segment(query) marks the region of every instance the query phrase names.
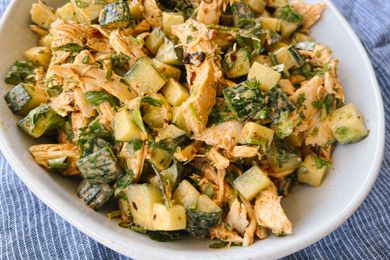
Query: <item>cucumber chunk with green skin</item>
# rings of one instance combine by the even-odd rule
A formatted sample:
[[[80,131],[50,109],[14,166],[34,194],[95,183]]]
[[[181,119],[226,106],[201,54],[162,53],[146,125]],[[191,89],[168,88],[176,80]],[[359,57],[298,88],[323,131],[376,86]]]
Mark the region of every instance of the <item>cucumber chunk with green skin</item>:
[[[234,25],[237,27],[244,28],[248,27],[248,22],[249,24],[253,18],[254,20],[255,16],[253,11],[246,3],[242,2],[234,2],[231,6],[231,7],[233,18]]]
[[[264,19],[263,17],[262,28],[265,29],[271,30],[275,32],[279,32],[281,28],[281,20],[277,18],[269,17],[265,17]]]
[[[258,166],[254,166],[248,170],[242,175],[235,179],[233,183],[234,188],[239,191],[242,196],[247,200],[250,201],[262,190],[272,184],[271,180],[268,178],[267,174],[262,171]]]
[[[140,94],[152,94],[157,92],[166,84],[167,80],[153,65],[152,60],[148,57],[145,56],[138,59],[131,69],[126,73],[125,77],[133,88]],[[144,76],[147,75],[147,77]]]
[[[265,0],[246,0],[244,1],[255,13],[260,14],[263,12],[266,6]]]
[[[18,124],[19,128],[20,128],[30,136],[33,138],[39,138],[44,134],[50,131],[60,127],[65,123],[65,119],[53,111],[51,107],[47,104],[43,104],[29,112],[26,117],[19,121]]]
[[[299,152],[285,142],[275,140],[272,145],[270,150],[267,156],[269,162],[272,170],[276,173],[291,172],[298,168],[302,162],[301,156],[300,156]]]
[[[244,144],[248,144],[259,145],[265,148],[267,148],[271,145],[273,138],[274,132],[273,130],[269,128],[253,122],[247,122],[244,126],[242,131],[241,134],[240,143]]]
[[[109,29],[124,28],[128,26],[131,22],[132,21],[130,12],[129,5],[125,2],[118,1],[110,4],[106,4],[103,9],[100,15],[100,25],[104,28]]]
[[[156,59],[152,59],[153,64],[155,67],[165,78],[170,79],[170,78],[176,81],[180,81],[181,73],[181,69],[164,63]]]
[[[315,155],[308,155],[298,170],[298,181],[302,183],[303,183],[316,187],[320,186],[327,171],[330,165],[330,162],[319,157]]]
[[[174,12],[163,12],[162,15],[163,30],[166,35],[171,38],[173,37],[172,30],[172,26],[184,23],[184,21],[185,19],[183,14],[182,13]]]
[[[58,170],[65,169],[68,167],[69,167],[70,163],[68,160],[67,162],[68,156],[64,156],[62,157],[48,160],[48,168],[50,169],[54,169]]]
[[[265,92],[267,91],[276,85],[279,81],[281,77],[281,74],[275,71],[271,68],[257,62],[254,62],[248,74],[248,80],[256,79],[257,80],[261,83],[260,88],[261,90]]]
[[[235,86],[229,87],[224,89],[223,93],[225,100],[225,102],[230,111],[234,113],[238,119],[242,121],[251,118],[256,118],[261,111],[265,106],[264,99],[260,91],[260,83],[255,80],[246,81]]]
[[[184,207],[180,205],[174,205],[171,207],[167,207],[163,204],[159,203],[155,203],[153,207],[153,230],[167,231],[182,230],[186,228],[186,211]]]
[[[243,48],[236,51],[232,51],[226,54],[223,61],[223,67],[228,78],[237,78],[242,76],[247,75],[250,69],[250,62],[249,53],[247,49]]]
[[[108,147],[101,148],[97,151],[82,158],[77,161],[77,165],[84,179],[90,179],[99,180],[105,182],[110,183],[116,180],[120,174],[120,170],[117,163],[117,160],[112,150]]]
[[[176,47],[172,41],[166,37],[165,36],[164,41],[164,42],[160,47],[156,55],[156,59],[169,65],[182,65],[182,51],[181,49]]]
[[[161,91],[161,92],[172,106],[180,106],[184,101],[188,99],[190,95],[189,94],[188,89],[181,85],[180,83],[173,79],[169,79],[168,81]]]
[[[23,82],[30,81],[35,81],[35,79],[33,78],[35,66],[34,65],[31,61],[16,61],[11,68],[7,74],[5,78],[5,82],[8,84],[16,85]],[[31,78],[31,80],[27,79]]]
[[[358,142],[368,136],[369,132],[365,125],[363,116],[356,106],[354,104],[350,103],[332,112],[330,119],[330,124],[333,134],[338,142],[342,144],[354,143]]]
[[[47,98],[45,91],[31,84],[21,83],[16,86],[5,95],[5,99],[7,104],[13,113],[24,116],[31,110],[37,107],[43,103],[46,102]]]
[[[153,29],[153,30],[150,34],[145,40],[145,45],[146,47],[151,53],[156,54],[161,45],[164,43],[165,34],[164,33],[159,27],[157,27]]]
[[[222,215],[222,209],[206,195],[202,195],[198,197],[196,202],[196,206],[192,208],[187,208],[187,231],[196,237],[201,238],[199,239],[204,239],[208,232],[210,228],[214,227],[220,224]]]
[[[187,208],[191,207],[191,205],[196,205],[196,203],[200,195],[199,191],[188,181],[187,180],[183,180],[178,186],[175,191],[173,195],[173,198],[177,204],[181,205]]]
[[[171,152],[164,149],[162,149],[158,147],[153,147],[151,150],[151,156],[150,161],[157,169],[157,170],[161,171],[165,170],[169,168],[173,160],[173,155]]]
[[[297,50],[292,46],[288,46],[290,47],[283,47],[274,52],[270,55],[272,62],[276,65],[280,64],[284,64],[286,69],[288,70],[292,68],[298,68],[304,64],[304,61]]]
[[[138,225],[147,230],[154,230],[153,221],[153,206],[157,203],[162,203],[163,202],[161,191],[156,187],[150,184],[130,184],[125,193],[127,197],[130,210],[134,223]]]
[[[97,19],[99,16],[100,11],[102,10],[104,6],[108,2],[104,1],[86,0],[70,0],[74,8],[76,13],[77,13],[81,20],[79,21],[82,23],[89,23]]]
[[[141,131],[138,127],[132,120],[132,116],[131,112],[125,109],[116,113],[114,120],[114,132],[115,140],[121,142],[127,142],[141,139]]]
[[[80,183],[80,184],[77,190],[77,194],[79,197],[87,206],[96,210],[102,207],[110,198],[113,194],[113,188],[108,184],[102,181],[96,180],[85,180]]]

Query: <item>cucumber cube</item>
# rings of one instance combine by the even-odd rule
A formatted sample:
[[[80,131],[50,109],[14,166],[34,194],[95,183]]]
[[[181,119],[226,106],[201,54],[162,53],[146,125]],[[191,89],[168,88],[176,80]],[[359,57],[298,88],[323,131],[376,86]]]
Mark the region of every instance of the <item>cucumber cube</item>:
[[[153,226],[154,230],[168,231],[181,230],[186,228],[186,211],[184,207],[180,205],[175,205],[168,209],[164,204],[160,203],[156,203],[153,207]]]
[[[166,98],[169,103],[173,106],[180,106],[184,101],[188,99],[190,95],[189,94],[188,90],[184,87],[178,82],[172,79],[169,79],[165,86],[163,88],[161,92]]]
[[[248,74],[248,80],[254,79],[258,80],[261,84],[260,89],[265,92],[272,88],[274,86],[278,83],[281,77],[281,74],[275,71],[271,68],[267,66],[261,64],[257,62],[254,62]]]
[[[114,120],[114,132],[115,140],[121,142],[127,142],[141,139],[141,131],[138,127],[132,120],[132,116],[131,112],[125,109],[120,111],[116,113]]]
[[[240,193],[246,200],[250,201],[262,190],[272,184],[271,180],[268,178],[267,174],[262,171],[258,166],[254,166],[248,170],[242,175],[235,179],[233,183],[235,189],[237,189]]]
[[[329,162],[315,155],[308,155],[298,170],[298,181],[312,186],[317,187],[322,183],[324,176],[325,176],[330,164]]]

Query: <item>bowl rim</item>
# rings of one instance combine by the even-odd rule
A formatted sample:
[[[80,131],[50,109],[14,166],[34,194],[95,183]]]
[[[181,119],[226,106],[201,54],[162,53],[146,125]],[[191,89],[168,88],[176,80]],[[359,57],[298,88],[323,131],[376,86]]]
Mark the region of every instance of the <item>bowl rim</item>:
[[[328,9],[334,14],[357,48],[364,64],[369,68],[367,75],[373,87],[373,93],[375,98],[374,103],[378,112],[378,133],[376,142],[377,146],[375,151],[373,151],[373,158],[365,182],[356,193],[355,197],[337,214],[332,217],[327,223],[320,225],[305,236],[290,242],[285,241],[276,252],[267,251],[262,257],[271,258],[279,258],[296,252],[318,241],[336,229],[350,217],[358,208],[371,190],[379,173],[383,158],[385,143],[385,123],[383,102],[379,85],[373,68],[367,53],[364,48],[361,42],[349,24],[330,0],[321,0],[326,3]],[[126,256],[137,259],[144,258],[175,259],[179,259],[173,255],[166,256],[155,250],[145,251],[141,249],[133,247],[124,248],[108,238],[101,235],[88,226],[76,221],[69,212],[70,207],[65,206],[58,207],[53,199],[51,200],[45,191],[45,185],[24,174],[28,170],[24,165],[20,163],[20,158],[16,157],[9,146],[3,142],[0,142],[0,149],[6,159],[14,171],[27,187],[46,205],[62,218],[82,232],[107,247]],[[11,1],[4,14],[0,22],[0,28],[3,28],[6,20],[11,16],[14,9],[19,3],[19,1]],[[259,258],[260,254],[253,251],[247,251],[246,253],[240,254],[229,255],[229,259],[255,258]],[[0,130],[0,136],[4,135]]]

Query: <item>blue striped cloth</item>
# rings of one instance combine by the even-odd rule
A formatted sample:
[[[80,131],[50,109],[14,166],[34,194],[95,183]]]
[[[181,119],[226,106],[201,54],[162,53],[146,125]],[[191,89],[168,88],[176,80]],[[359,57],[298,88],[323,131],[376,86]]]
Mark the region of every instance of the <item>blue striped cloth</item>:
[[[82,233],[63,220],[36,198],[17,177],[0,152],[0,259],[128,259],[99,244]],[[354,215],[350,219],[334,232],[315,244],[286,258],[289,259],[390,259],[390,207],[389,203],[390,193],[390,150],[389,135],[386,139],[385,158],[379,177],[371,193]],[[348,20],[364,44],[374,66],[382,91],[384,99],[386,116],[386,130],[390,128],[390,0],[332,0]],[[9,0],[0,0],[0,15],[4,12]]]

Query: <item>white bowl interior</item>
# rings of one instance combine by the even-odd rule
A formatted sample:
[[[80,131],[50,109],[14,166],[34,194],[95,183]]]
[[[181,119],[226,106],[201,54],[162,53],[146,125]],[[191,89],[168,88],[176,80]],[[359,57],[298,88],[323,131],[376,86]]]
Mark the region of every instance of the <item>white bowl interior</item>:
[[[314,27],[313,34],[318,41],[333,48],[334,56],[340,58],[339,74],[346,93],[347,101],[355,103],[364,114],[370,135],[360,143],[352,145],[338,146],[334,154],[334,165],[320,188],[313,188],[302,186],[297,187],[292,195],[284,200],[284,206],[288,215],[294,224],[294,235],[279,238],[272,236],[264,241],[259,241],[249,248],[234,248],[217,250],[208,248],[209,241],[198,241],[191,239],[169,243],[157,243],[144,236],[118,227],[114,221],[110,221],[105,215],[86,208],[75,195],[77,181],[49,173],[35,164],[27,148],[35,142],[27,137],[16,127],[17,117],[12,114],[2,98],[0,98],[0,129],[1,149],[19,176],[39,198],[69,222],[90,236],[107,246],[125,255],[137,258],[181,259],[185,257],[198,258],[262,258],[279,257],[294,252],[316,241],[335,229],[339,225],[356,209],[371,188],[379,168],[383,147],[383,109],[380,95],[372,68],[357,39],[345,23],[335,11],[334,6],[329,7],[321,21]],[[4,82],[4,76],[13,62],[20,57],[24,50],[36,44],[37,38],[29,29],[30,20],[28,15],[31,5],[36,0],[16,0],[11,5],[12,13],[6,14],[0,29],[0,45],[1,53],[0,82]],[[0,83],[0,97],[9,90],[10,86]],[[66,1],[48,0],[47,3],[55,5]]]

